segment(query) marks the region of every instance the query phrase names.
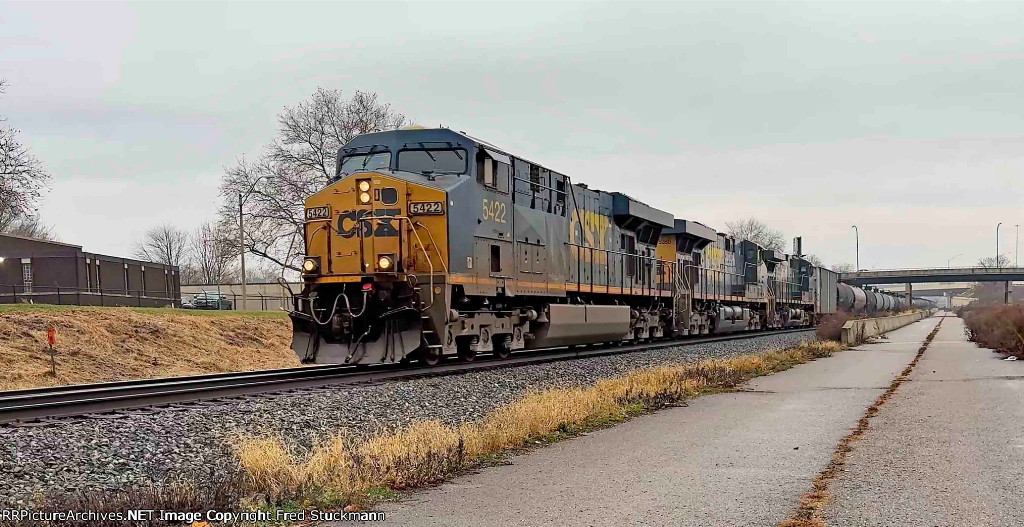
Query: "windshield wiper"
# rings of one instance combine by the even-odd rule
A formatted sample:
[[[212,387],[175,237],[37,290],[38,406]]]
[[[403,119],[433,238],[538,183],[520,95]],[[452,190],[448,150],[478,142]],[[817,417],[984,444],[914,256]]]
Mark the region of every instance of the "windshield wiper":
[[[449,142],[448,141],[447,145],[451,148],[451,152],[455,154],[460,160],[464,160],[464,158],[458,153],[458,149],[457,149]]]
[[[436,159],[425,146],[423,142],[418,142],[419,146],[424,149],[422,151],[427,154],[430,159],[436,163]]]
[[[367,153],[365,154],[364,159],[362,164],[362,168],[365,169],[367,164],[373,155],[374,151],[377,146],[378,145],[372,145]]]

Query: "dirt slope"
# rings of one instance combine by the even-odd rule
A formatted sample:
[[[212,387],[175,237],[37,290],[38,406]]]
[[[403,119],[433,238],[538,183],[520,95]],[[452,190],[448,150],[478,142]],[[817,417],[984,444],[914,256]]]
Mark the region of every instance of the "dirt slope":
[[[290,348],[290,324],[284,316],[213,315],[191,314],[177,310],[158,310],[142,311],[129,308],[103,308],[81,309],[63,308],[33,309],[0,309],[0,390],[210,373],[254,370],[298,366],[298,362]],[[57,376],[50,375],[50,359],[46,350],[47,328],[53,324],[57,331]]]

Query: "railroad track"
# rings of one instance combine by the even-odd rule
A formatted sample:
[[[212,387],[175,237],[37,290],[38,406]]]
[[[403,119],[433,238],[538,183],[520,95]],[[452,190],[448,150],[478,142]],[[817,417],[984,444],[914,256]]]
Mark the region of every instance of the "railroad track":
[[[668,340],[618,346],[614,345],[573,349],[553,348],[514,354],[506,360],[485,360],[470,362],[448,362],[432,367],[414,365],[398,366],[359,367],[348,365],[325,365],[236,373],[216,374],[68,386],[0,392],[0,424],[19,426],[40,426],[53,424],[55,419],[72,417],[107,418],[123,416],[125,412],[189,408],[184,404],[197,404],[214,399],[280,392],[331,385],[347,385],[386,382],[401,379],[448,375],[499,368],[513,367],[587,357],[602,356],[751,338],[768,335],[811,332],[813,327],[786,330],[703,337],[681,340]]]

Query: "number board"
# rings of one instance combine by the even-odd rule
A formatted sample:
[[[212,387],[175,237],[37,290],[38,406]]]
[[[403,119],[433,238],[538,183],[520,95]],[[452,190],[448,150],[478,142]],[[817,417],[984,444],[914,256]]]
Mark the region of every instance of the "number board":
[[[429,202],[409,202],[409,215],[444,215],[444,210],[443,203],[438,201],[433,201]]]
[[[331,219],[331,210],[330,206],[321,206],[319,207],[311,207],[305,209],[305,217],[307,221],[312,220]]]

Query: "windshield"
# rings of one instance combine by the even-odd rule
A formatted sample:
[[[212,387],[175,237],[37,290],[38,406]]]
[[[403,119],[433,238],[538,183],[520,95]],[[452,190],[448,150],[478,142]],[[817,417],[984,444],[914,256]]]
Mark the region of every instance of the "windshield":
[[[389,168],[391,159],[391,152],[384,151],[370,154],[356,154],[343,157],[339,173],[351,173],[362,170],[373,170]]]
[[[402,150],[398,154],[398,170],[420,173],[436,173],[459,174],[465,173],[467,169],[467,157],[465,149],[447,149]]]

